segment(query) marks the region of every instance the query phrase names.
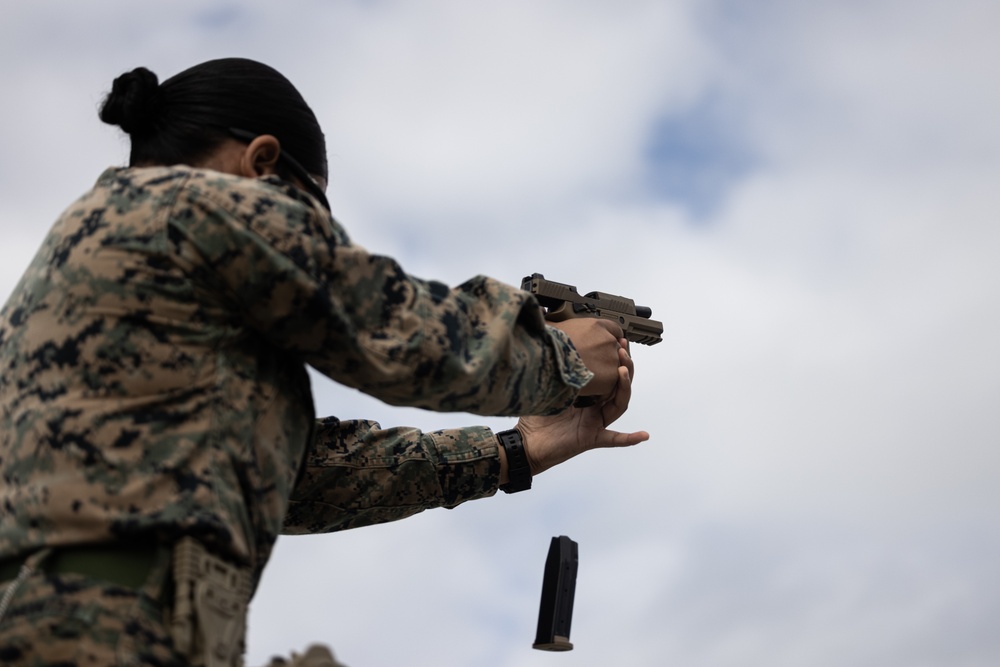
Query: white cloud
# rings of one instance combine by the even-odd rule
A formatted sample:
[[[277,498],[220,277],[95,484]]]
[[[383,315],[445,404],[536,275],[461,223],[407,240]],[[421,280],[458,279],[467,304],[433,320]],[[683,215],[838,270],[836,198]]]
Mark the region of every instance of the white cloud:
[[[140,64],[166,76],[194,62],[223,55],[255,56],[285,71],[313,103],[328,133],[335,210],[356,239],[400,258],[416,274],[458,282],[480,271],[514,282],[532,270],[577,286],[635,296],[667,326],[663,344],[637,350],[636,399],[621,428],[650,430],[652,442],[626,452],[595,452],[540,476],[532,492],[429,513],[397,525],[281,542],[254,608],[250,664],[325,639],[347,664],[541,664],[553,658],[530,649],[547,538],[567,533],[582,546],[571,664],[971,665],[997,662],[1000,646],[989,629],[1000,593],[995,573],[1000,377],[1000,269],[997,265],[1000,94],[992,83],[998,54],[996,7],[977,0],[905,3],[886,0],[867,3],[684,3],[302,3],[173,3],[156,8],[115,3],[33,3],[5,8],[0,37],[3,58],[0,139],[0,292],[8,293],[54,215],[126,152],[113,130],[96,121],[96,106],[116,73]],[[647,139],[660,122],[695,115],[708,99],[730,123],[724,143],[754,158],[725,188],[706,219],[693,220],[685,203],[647,190]],[[393,409],[319,382],[319,412],[436,428],[480,419]]]

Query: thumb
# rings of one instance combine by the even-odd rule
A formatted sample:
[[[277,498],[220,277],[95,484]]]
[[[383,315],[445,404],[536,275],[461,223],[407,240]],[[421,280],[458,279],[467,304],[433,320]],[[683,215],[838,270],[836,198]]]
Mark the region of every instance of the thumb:
[[[644,431],[639,431],[627,433],[609,430],[606,429],[601,431],[595,441],[595,448],[605,448],[626,447],[635,445],[648,440],[650,436],[648,432]]]

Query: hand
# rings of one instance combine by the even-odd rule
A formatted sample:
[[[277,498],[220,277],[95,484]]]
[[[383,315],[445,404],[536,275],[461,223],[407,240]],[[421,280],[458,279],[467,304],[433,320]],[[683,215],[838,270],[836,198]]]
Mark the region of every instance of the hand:
[[[618,352],[617,383],[610,397],[604,401],[590,407],[568,409],[558,415],[542,417],[521,417],[516,426],[523,438],[525,450],[533,476],[588,450],[598,448],[631,446],[650,439],[646,431],[624,433],[608,430],[607,427],[615,421],[627,410],[631,395],[631,384],[634,367],[632,360],[628,353],[628,342],[620,338]]]
[[[596,396],[602,402],[614,393],[619,383],[619,349],[628,347],[621,327],[613,321],[600,318],[582,317],[556,322],[550,322],[549,325],[557,328],[567,334],[587,368],[595,375],[581,391],[581,396]]]

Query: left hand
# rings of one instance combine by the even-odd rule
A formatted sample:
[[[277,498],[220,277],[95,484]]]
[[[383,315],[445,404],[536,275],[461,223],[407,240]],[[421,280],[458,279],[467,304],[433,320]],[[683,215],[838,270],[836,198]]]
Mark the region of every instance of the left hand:
[[[605,401],[586,408],[570,408],[556,415],[521,417],[516,426],[523,437],[525,452],[534,476],[585,451],[600,448],[631,446],[650,439],[646,431],[624,433],[606,429],[627,410],[631,396],[631,386],[634,364],[628,353],[628,340],[620,338],[618,382],[613,392]]]

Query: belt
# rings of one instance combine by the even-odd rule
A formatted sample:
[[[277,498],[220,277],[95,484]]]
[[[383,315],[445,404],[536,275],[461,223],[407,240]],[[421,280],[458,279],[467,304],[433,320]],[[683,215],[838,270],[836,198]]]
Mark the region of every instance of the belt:
[[[154,566],[162,548],[155,545],[135,545],[120,543],[103,545],[75,545],[54,548],[51,554],[39,564],[38,571],[49,574],[76,574],[103,580],[125,587],[137,589],[144,585]],[[0,560],[0,582],[11,580],[18,576],[26,555]]]

